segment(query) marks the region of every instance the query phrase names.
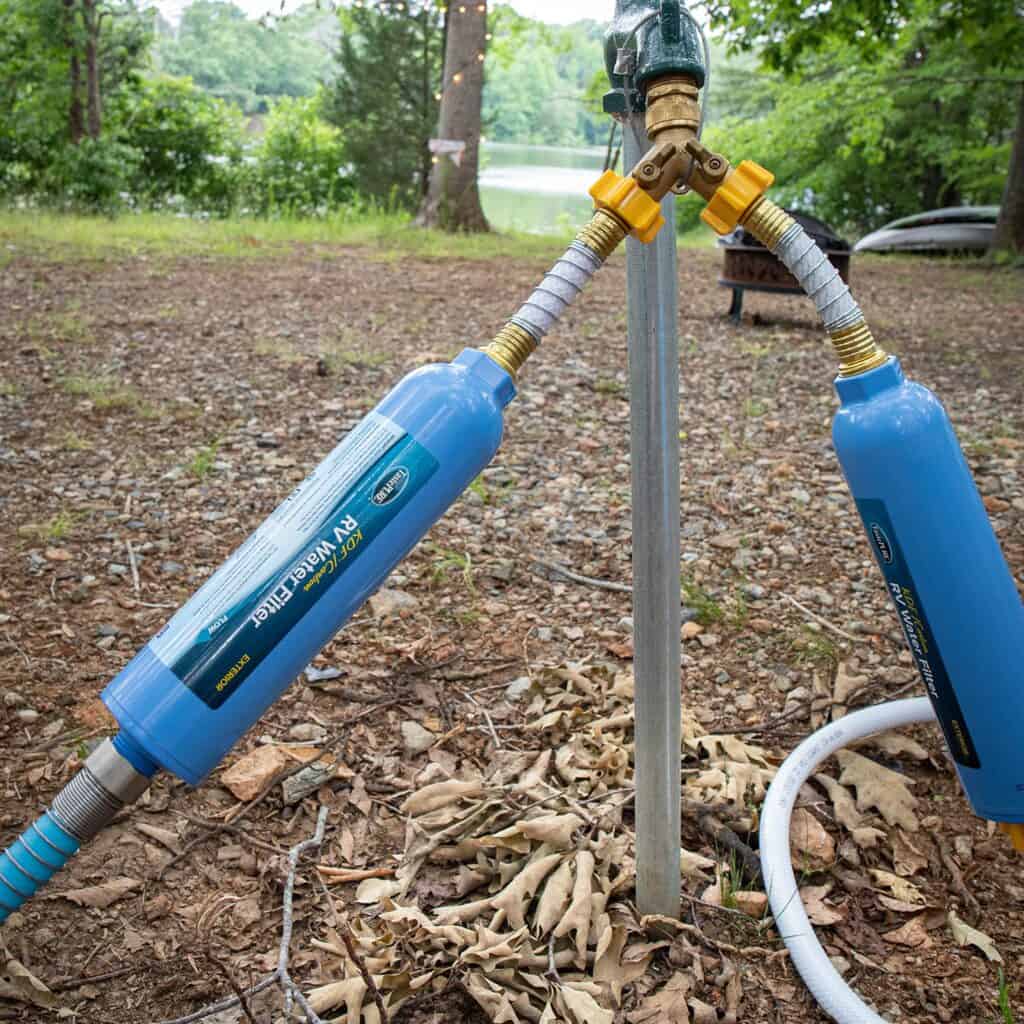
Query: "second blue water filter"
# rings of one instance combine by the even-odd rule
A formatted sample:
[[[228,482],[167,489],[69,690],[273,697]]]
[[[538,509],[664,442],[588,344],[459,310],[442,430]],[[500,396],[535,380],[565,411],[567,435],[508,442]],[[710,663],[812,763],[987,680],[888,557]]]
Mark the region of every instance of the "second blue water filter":
[[[485,353],[467,348],[452,364],[429,365],[406,376],[340,443],[106,688],[101,696],[121,726],[118,748],[141,772],[152,774],[153,762],[196,786],[274,701],[492,459],[502,438],[503,410],[516,394],[512,377]]]
[[[933,704],[967,796],[978,815],[1004,823],[1024,823],[1024,670],[1020,654],[1024,635],[1024,607],[945,409],[931,391],[906,379],[896,358],[874,370],[835,381],[841,404],[832,428],[835,448],[914,659]]]

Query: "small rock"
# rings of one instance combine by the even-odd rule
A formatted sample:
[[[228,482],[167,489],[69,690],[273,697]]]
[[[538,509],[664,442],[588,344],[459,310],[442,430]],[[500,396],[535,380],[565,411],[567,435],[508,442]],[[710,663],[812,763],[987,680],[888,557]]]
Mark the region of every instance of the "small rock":
[[[119,576],[127,575],[129,572],[129,568],[123,564],[117,563],[109,563],[107,566],[107,572],[112,575]]]
[[[511,701],[517,701],[526,694],[528,693],[532,685],[530,678],[525,676],[513,680],[508,686],[505,691],[505,698]]]
[[[718,635],[707,633],[702,633],[698,638],[698,642],[705,648],[709,648],[718,645],[720,641],[720,637]]]
[[[304,671],[305,678],[309,683],[323,682],[335,679],[340,677],[344,674],[341,669],[334,667],[330,667],[322,669],[309,665]]]
[[[116,637],[121,633],[117,626],[109,623],[103,623],[98,626],[96,630],[96,634],[101,637]]]
[[[807,505],[811,503],[811,495],[806,489],[800,488],[794,488],[790,493],[790,495],[798,504]]]
[[[992,513],[1001,513],[1009,510],[1011,506],[1009,502],[1004,499],[989,495],[982,499],[987,510]],[[51,558],[49,549],[46,553],[47,558]]]
[[[768,898],[765,893],[754,891],[736,891],[733,895],[737,909],[748,916],[757,919],[763,918],[767,910]]]
[[[399,590],[381,588],[369,600],[371,612],[377,619],[383,619],[393,615],[402,615],[419,607],[419,601],[411,595]]]
[[[681,634],[683,641],[693,639],[703,632],[703,627],[694,621],[688,621],[683,624]]]
[[[416,756],[428,750],[437,739],[436,735],[423,727],[420,723],[413,720],[407,720],[400,725],[406,752],[412,756]]]
[[[38,711],[30,708],[21,708],[16,713],[17,717],[25,724],[30,724],[36,722],[40,716]]]
[[[623,616],[618,622],[618,628],[626,631],[633,632],[634,628],[634,621],[632,616]]]
[[[44,553],[47,560],[52,561],[68,561],[72,559],[72,554],[64,548],[47,548]]]
[[[740,546],[740,539],[738,535],[725,533],[727,534],[721,534],[711,539],[709,543],[713,547],[723,550],[737,550]]]
[[[750,711],[755,709],[758,705],[758,700],[753,694],[747,693],[741,693],[735,699],[735,704],[738,709],[745,711]]]
[[[239,800],[247,801],[256,797],[270,780],[287,765],[293,763],[286,751],[275,745],[258,746],[223,772],[219,781]]]
[[[764,587],[760,585],[752,583],[745,586],[744,591],[745,596],[753,600],[759,600],[764,598],[766,594],[766,591]]]
[[[12,690],[5,693],[3,698],[5,706],[12,707],[24,704],[25,699],[19,692]]]
[[[178,575],[182,573],[185,567],[181,564],[172,560],[165,560],[160,565],[160,569],[164,574],[171,575]]]
[[[103,636],[96,642],[96,646],[104,650],[108,650],[115,643],[115,636]]]
[[[302,742],[318,742],[322,740],[326,737],[326,730],[321,726],[315,723],[300,723],[289,728],[289,737],[294,740]]]

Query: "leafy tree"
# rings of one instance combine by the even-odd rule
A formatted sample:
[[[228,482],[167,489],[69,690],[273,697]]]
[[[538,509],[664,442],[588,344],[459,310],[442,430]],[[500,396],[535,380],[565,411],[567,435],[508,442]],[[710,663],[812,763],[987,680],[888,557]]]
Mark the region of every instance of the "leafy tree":
[[[345,161],[351,165],[356,186],[361,195],[415,210],[428,186],[431,164],[428,142],[437,124],[442,45],[442,16],[436,3],[429,0],[411,0],[407,3],[352,7],[338,11],[342,32],[339,42],[336,79],[323,91],[323,117],[341,129]]]
[[[959,200],[998,201],[1000,189],[1004,192],[996,245],[1024,249],[1024,108],[1020,53],[1024,52],[1024,12],[1015,0],[847,0],[841,3],[815,4],[794,0],[709,0],[706,7],[734,47],[759,51],[767,64],[786,76],[774,96],[782,115],[769,119],[799,131],[789,139],[794,150],[802,151],[808,181],[829,189],[833,205],[839,205],[845,189],[850,195],[849,212],[862,223],[879,222],[891,214]],[[810,135],[822,135],[835,150],[834,167],[811,171],[811,160],[827,155],[823,146],[816,153]],[[867,169],[865,187],[859,187],[845,161],[857,160]],[[830,184],[820,181],[826,175],[838,176]],[[797,107],[808,120],[798,121]]]
[[[203,89],[252,113],[266,111],[272,98],[311,96],[331,69],[331,54],[337,34],[337,20],[328,12],[311,3],[286,17],[256,21],[249,19],[241,8],[227,0],[197,0],[184,9],[177,33],[166,27],[159,36],[156,49],[157,65],[170,74],[190,77]]]

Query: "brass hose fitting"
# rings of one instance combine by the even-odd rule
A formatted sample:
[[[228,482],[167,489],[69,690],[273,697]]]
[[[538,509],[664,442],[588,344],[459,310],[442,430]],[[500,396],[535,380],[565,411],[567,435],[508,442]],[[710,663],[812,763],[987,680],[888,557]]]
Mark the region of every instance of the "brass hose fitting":
[[[483,350],[483,351],[515,379],[519,371],[536,348],[538,341],[524,328],[510,320]]]
[[[739,222],[767,248],[773,250],[785,233],[796,224],[795,220],[774,202],[762,195],[740,216]]]
[[[610,211],[603,209],[597,209],[587,224],[577,233],[576,240],[594,251],[604,262],[625,238],[629,231],[628,226]]]
[[[701,114],[699,100],[699,89],[695,78],[687,75],[668,75],[657,79],[649,85],[646,94],[646,113],[645,124],[648,137],[652,144],[672,143],[680,151],[684,150],[688,141],[696,138],[701,125]]]
[[[887,354],[876,342],[869,326],[863,317],[857,322],[839,330],[829,331],[831,341],[840,364],[839,375],[843,377],[855,376],[876,368],[884,364],[888,358]]]

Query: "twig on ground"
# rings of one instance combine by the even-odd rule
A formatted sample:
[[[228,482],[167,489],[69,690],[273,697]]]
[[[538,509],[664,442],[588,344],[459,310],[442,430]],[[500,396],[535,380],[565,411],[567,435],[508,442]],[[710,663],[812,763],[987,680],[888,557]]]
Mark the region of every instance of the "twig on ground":
[[[341,923],[337,928],[350,958],[358,970],[378,1010],[381,1024],[387,1024],[389,1016],[380,991],[374,979],[367,968],[365,962],[357,949],[350,929],[347,923]]]
[[[286,877],[282,904],[282,929],[277,968],[271,975],[241,992],[183,1017],[164,1021],[159,1024],[192,1024],[216,1013],[242,1006],[245,999],[249,999],[275,984],[279,985],[285,996],[285,1012],[286,1018],[290,1015],[293,1004],[297,1002],[304,1013],[308,1024],[324,1024],[323,1020],[317,1015],[289,974],[288,966],[294,919],[293,898],[299,859],[308,850],[320,847],[323,842],[329,808],[322,805],[319,810],[314,835],[292,847],[288,854],[288,873]]]
[[[938,835],[937,840],[941,860],[950,876],[953,888],[972,912],[978,912],[980,908],[979,902],[968,888],[947,841],[942,837]]]
[[[58,992],[65,991],[89,984],[97,984],[119,978],[129,974],[135,973],[143,969],[143,965],[135,964],[95,975],[78,977],[54,983],[49,986],[51,992]]]
[[[344,884],[363,881],[368,879],[389,878],[395,875],[396,868],[354,869],[345,869],[333,867],[327,865],[317,864],[317,870],[332,884]]]
[[[548,969],[545,973],[545,977],[549,978],[556,984],[561,984],[561,980],[556,961],[554,950],[556,939],[555,931],[553,930],[550,936],[548,944]]]
[[[236,979],[228,964],[213,955],[212,949],[208,947],[205,954],[223,976],[239,1001],[238,1004],[250,1024],[259,1024],[255,1017],[249,1004],[248,998]]]
[[[458,692],[468,699],[482,714],[486,722],[494,743],[496,749],[501,749],[502,745],[493,721],[489,713],[484,706],[477,701],[470,692],[458,688]]]
[[[781,593],[781,597],[795,607],[802,613],[837,635],[855,644],[863,643],[863,639],[854,637],[804,605],[788,594]]]
[[[140,591],[140,580],[136,555],[132,544],[129,539],[126,543],[133,585],[133,589],[137,595]]]
[[[600,589],[623,593],[632,593],[632,585],[589,577],[579,574],[559,564],[538,559],[534,559],[531,564],[535,567],[541,567],[572,582]]]

